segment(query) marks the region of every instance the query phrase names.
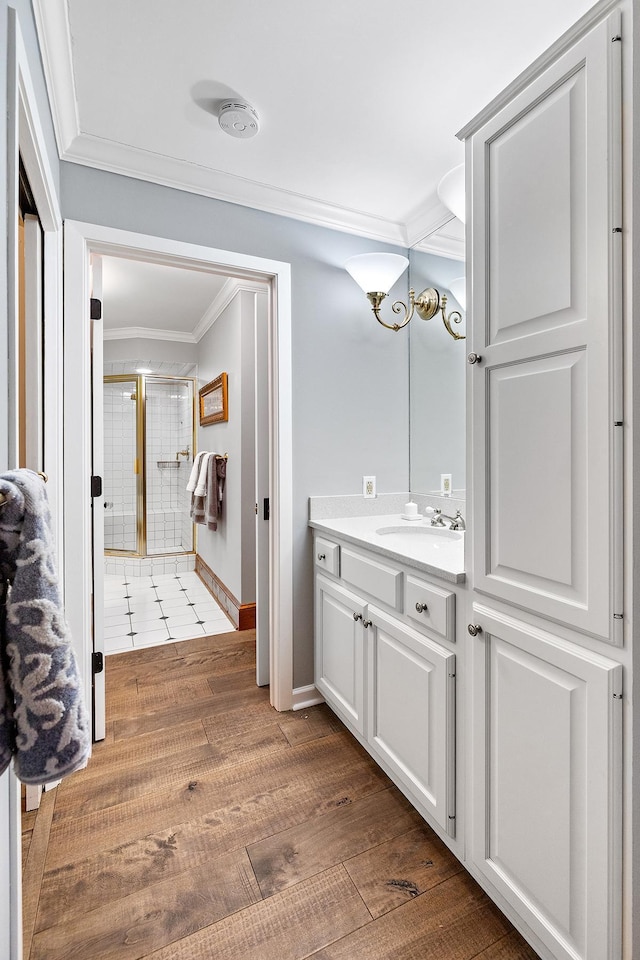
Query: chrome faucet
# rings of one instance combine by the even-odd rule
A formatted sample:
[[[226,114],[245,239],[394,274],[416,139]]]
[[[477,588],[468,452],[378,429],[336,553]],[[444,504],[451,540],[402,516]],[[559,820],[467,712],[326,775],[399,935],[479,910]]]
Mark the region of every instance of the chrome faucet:
[[[430,522],[432,526],[444,527],[445,525],[444,520],[449,520],[450,524],[449,529],[454,530],[459,530],[464,531],[466,528],[465,523],[460,511],[459,509],[454,517],[451,517],[442,513],[441,509],[435,508]]]

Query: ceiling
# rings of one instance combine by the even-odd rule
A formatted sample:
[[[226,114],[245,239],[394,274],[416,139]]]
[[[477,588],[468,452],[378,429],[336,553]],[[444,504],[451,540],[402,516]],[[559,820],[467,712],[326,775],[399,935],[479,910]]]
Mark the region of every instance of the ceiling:
[[[226,0],[33,0],[60,153],[66,159],[405,246],[413,246],[429,236],[425,249],[462,257],[462,227],[448,213],[437,199],[436,185],[447,170],[463,161],[463,147],[454,134],[592,6],[591,0],[332,0]],[[251,140],[234,139],[222,132],[216,119],[220,101],[229,96],[246,98],[260,114],[261,132]]]
[[[235,289],[235,284],[226,277],[207,272],[142,261],[102,255],[102,284],[104,304],[104,339],[130,338],[140,336],[196,343],[226,304],[231,285]]]

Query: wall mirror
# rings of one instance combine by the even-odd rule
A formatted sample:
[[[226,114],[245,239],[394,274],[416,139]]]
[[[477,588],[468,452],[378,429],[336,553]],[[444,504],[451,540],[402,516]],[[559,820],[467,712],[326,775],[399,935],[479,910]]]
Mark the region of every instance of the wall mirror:
[[[440,493],[441,474],[452,474],[453,496],[465,490],[465,417],[466,340],[454,341],[446,331],[438,315],[426,323],[416,316],[409,325],[409,421],[410,491],[417,494]],[[418,291],[430,286],[446,293],[452,308],[462,309],[450,293],[450,281],[465,274],[464,262],[433,255],[413,248],[409,254],[409,285]],[[466,324],[464,320],[457,332],[466,333]]]

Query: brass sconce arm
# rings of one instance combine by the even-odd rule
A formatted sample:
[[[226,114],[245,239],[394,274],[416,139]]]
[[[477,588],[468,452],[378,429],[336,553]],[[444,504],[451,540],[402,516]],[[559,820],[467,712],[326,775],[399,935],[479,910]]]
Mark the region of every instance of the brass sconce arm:
[[[391,330],[398,331],[408,324],[412,318],[415,308],[414,299],[414,291],[410,290],[409,294],[410,298],[410,310],[401,299],[396,301],[392,304],[392,310],[395,314],[399,314],[404,310],[405,316],[401,323],[392,324],[388,324],[380,317],[380,307],[387,294],[380,292],[368,292],[367,296],[372,305],[372,310],[379,323],[386,328]]]
[[[447,299],[446,295],[442,295],[434,288],[426,288],[416,299],[414,289],[409,289],[409,306],[399,299],[392,304],[392,310],[396,315],[404,311],[405,317],[400,323],[388,324],[380,317],[380,307],[387,294],[379,292],[368,292],[367,296],[372,305],[372,309],[376,318],[381,325],[390,330],[398,331],[408,324],[416,311],[422,320],[429,320],[440,312],[445,328],[454,340],[466,339],[465,335],[457,333],[451,326],[452,322],[458,324],[462,322],[462,314],[458,311],[452,311],[447,315],[446,311]]]

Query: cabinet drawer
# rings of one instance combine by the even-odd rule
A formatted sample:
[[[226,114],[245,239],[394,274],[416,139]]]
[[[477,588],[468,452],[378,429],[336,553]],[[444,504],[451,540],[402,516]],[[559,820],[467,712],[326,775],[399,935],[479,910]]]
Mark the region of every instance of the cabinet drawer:
[[[405,612],[414,620],[432,632],[450,641],[455,641],[455,596],[453,592],[442,589],[413,576],[407,576],[405,588]]]
[[[340,549],[339,545],[318,536],[315,541],[315,552],[314,559],[317,566],[336,576],[340,576]]]
[[[341,577],[379,601],[399,610],[401,601],[402,572],[387,566],[377,560],[369,559],[343,547],[341,559]]]

